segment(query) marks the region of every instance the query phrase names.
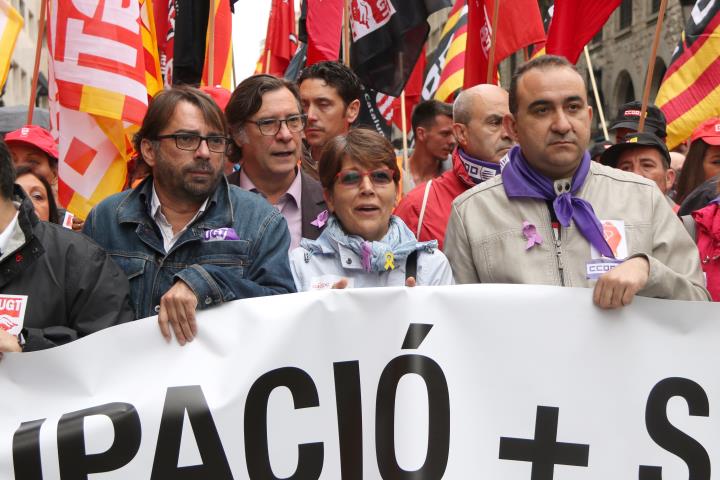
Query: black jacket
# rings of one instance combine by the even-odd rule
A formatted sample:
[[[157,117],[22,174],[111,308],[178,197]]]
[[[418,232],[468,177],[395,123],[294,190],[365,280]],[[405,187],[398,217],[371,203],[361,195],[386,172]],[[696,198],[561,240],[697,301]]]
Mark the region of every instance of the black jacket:
[[[688,194],[684,200],[678,212],[679,216],[688,215],[694,211],[699,210],[709,204],[713,200],[718,197],[718,183],[720,176],[714,176],[701,184]]]
[[[15,194],[20,203],[17,226],[7,246],[10,251],[0,253],[0,294],[28,295],[23,332],[26,342],[24,351],[39,350],[70,342],[78,338],[114,325],[134,320],[134,314],[129,301],[129,286],[126,276],[101,248],[83,235],[54,224],[38,220],[31,202],[16,185]]]

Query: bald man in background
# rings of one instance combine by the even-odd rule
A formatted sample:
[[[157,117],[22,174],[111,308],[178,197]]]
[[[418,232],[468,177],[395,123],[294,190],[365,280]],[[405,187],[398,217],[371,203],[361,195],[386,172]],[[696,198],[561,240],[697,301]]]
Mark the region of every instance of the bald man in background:
[[[395,210],[395,214],[403,219],[420,241],[437,240],[442,250],[452,202],[456,197],[467,190],[500,173],[502,159],[513,145],[512,139],[503,126],[503,117],[509,113],[508,94],[505,90],[495,85],[483,84],[471,88],[460,93],[453,104],[453,130],[459,146],[453,151],[453,167],[432,181],[420,185],[408,193]]]

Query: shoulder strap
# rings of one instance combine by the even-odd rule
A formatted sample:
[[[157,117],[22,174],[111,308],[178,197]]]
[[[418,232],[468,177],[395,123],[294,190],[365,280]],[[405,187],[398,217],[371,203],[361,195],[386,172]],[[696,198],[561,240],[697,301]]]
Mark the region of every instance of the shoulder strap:
[[[432,179],[426,183],[425,190],[418,221],[418,225],[416,231],[416,237],[419,241],[420,233],[421,233],[424,216],[429,195],[431,189]]]
[[[417,261],[418,251],[416,250],[409,254],[406,260],[406,267],[405,278],[407,279],[410,277],[416,278],[417,274]]]
[[[695,221],[691,215],[683,215],[679,217],[682,221],[685,228],[690,235],[694,242],[696,240],[696,225]]]

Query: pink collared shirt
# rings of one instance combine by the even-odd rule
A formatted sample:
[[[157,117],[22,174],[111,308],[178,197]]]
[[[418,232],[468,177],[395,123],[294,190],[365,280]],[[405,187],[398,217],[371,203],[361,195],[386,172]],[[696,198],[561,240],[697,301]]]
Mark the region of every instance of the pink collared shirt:
[[[296,176],[289,188],[279,199],[277,203],[273,205],[283,216],[287,222],[291,238],[290,251],[299,246],[300,241],[302,237],[301,186],[301,174],[296,170]],[[265,196],[259,191],[250,178],[246,175],[245,171],[241,169],[239,177],[239,186],[244,189]]]

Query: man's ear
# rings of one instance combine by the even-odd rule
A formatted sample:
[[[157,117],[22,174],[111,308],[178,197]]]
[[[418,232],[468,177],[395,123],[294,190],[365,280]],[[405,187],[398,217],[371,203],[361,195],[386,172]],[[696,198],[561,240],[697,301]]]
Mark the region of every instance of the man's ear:
[[[418,127],[415,132],[415,136],[416,140],[422,143],[424,143],[426,139],[426,133],[427,133],[424,127]]]
[[[330,213],[334,213],[334,208],[332,192],[325,189],[323,189],[323,197],[325,201],[327,208]]]
[[[360,100],[355,98],[348,106],[345,113],[346,121],[350,124],[354,123],[357,118],[359,114],[360,108]]]
[[[467,128],[464,124],[458,123],[454,123],[452,129],[453,127],[453,133],[455,137],[458,144],[464,149],[466,149],[468,142],[466,128]]]
[[[676,173],[674,169],[670,168],[668,168],[665,173],[666,191],[670,191],[672,188],[675,182],[676,177]]]
[[[517,126],[515,118],[513,114],[506,114],[503,118],[503,126],[515,143],[518,139]]]
[[[155,148],[150,140],[143,138],[140,143],[141,155],[144,161],[152,168],[155,166]]]

